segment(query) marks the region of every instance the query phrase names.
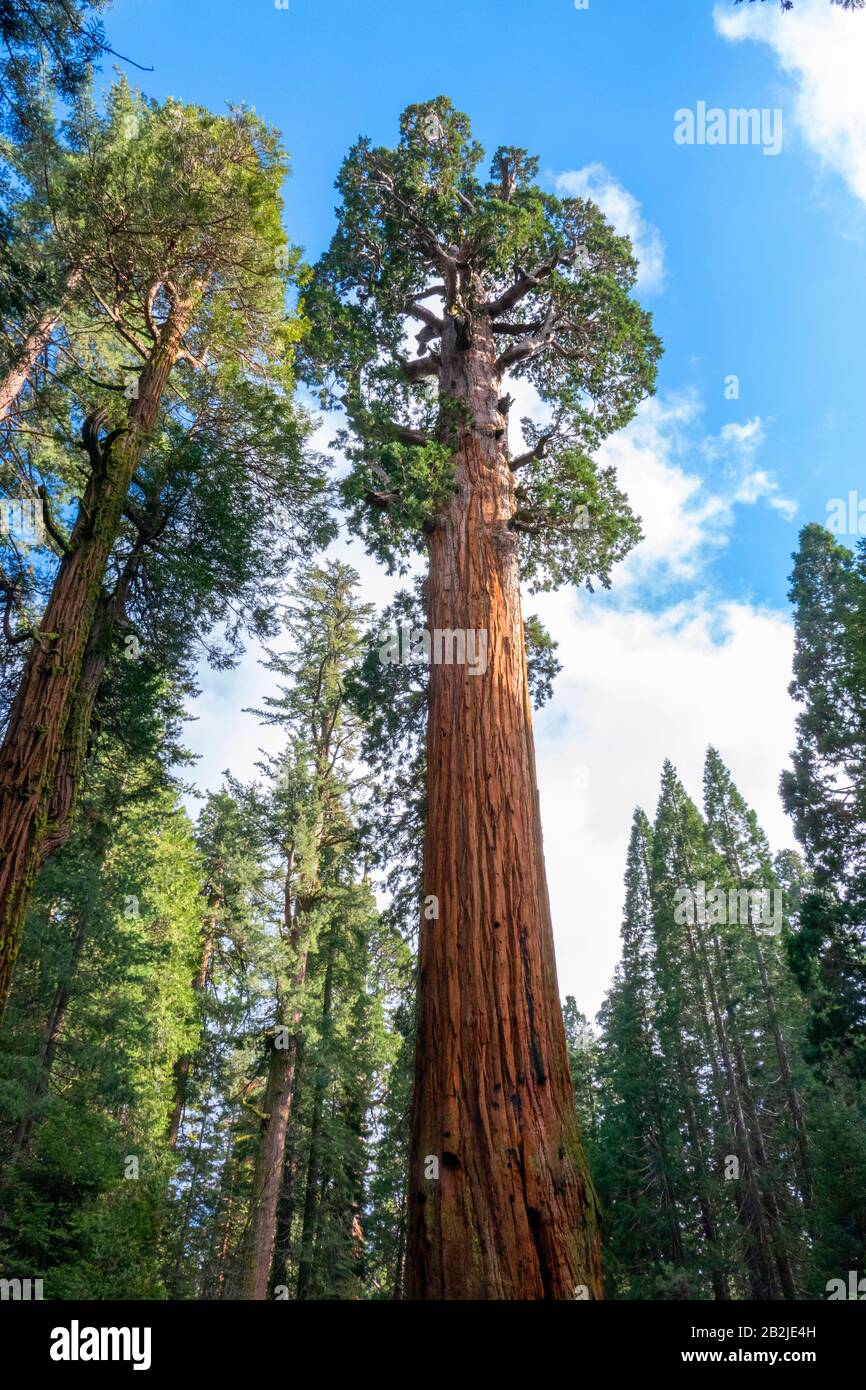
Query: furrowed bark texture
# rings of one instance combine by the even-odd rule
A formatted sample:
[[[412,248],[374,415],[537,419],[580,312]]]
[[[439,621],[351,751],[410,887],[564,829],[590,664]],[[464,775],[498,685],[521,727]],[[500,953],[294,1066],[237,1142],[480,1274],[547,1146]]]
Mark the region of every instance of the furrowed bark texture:
[[[276,1235],[277,1217],[285,1154],[286,1136],[292,1108],[298,1049],[298,1036],[296,1032],[289,1037],[289,1047],[282,1049],[272,1048],[265,1094],[264,1107],[268,1118],[264,1126],[257,1156],[253,1187],[251,1225],[240,1295],[243,1300],[267,1300]]]
[[[49,805],[63,740],[78,687],[89,637],[97,611],[106,564],[118,532],[123,507],[135,470],[156,419],[159,403],[179,353],[192,302],[178,299],[138,380],[138,398],[130,402],[126,431],[105,450],[101,463],[94,464],[67,554],[63,557],[37,637],[29,652],[0,753],[0,1015],[5,1007],[23,924],[48,825]]]
[[[508,524],[515,508],[490,320],[479,314],[468,350],[459,344],[459,325],[448,322],[442,340],[441,393],[465,403],[467,420],[458,426],[455,457],[457,491],[439,514],[429,540],[428,629],[487,630],[487,671],[472,676],[467,665],[431,664],[429,697],[428,790],[423,892],[438,899],[438,919],[422,920],[419,953],[417,1041],[410,1180],[407,1297],[417,1299],[567,1299],[602,1296],[596,1201],[578,1133],[558,990],[543,849],[523,633],[516,536]]]
[[[128,586],[124,579],[112,595],[101,593],[96,609],[85,649],[75,694],[71,701],[52,781],[46,826],[39,849],[40,866],[67,843],[72,832],[75,807],[84,772],[97,696],[107,664],[117,619],[122,614]]]

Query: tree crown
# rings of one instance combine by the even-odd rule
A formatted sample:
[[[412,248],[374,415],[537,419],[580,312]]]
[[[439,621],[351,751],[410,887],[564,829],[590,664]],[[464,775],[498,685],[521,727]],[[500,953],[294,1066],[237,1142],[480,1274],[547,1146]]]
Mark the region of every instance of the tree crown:
[[[326,404],[344,407],[349,427],[340,437],[354,465],[344,487],[354,526],[391,565],[435,519],[450,490],[449,456],[460,430],[477,426],[448,370],[449,352],[488,351],[491,384],[521,378],[535,388],[548,418],[544,425],[522,420],[526,452],[510,459],[511,470],[521,472],[511,526],[523,536],[523,574],[537,587],[608,577],[611,564],[632,546],[640,533],[610,470],[600,470],[590,457],[608,433],[623,426],[653,387],[660,348],[648,315],[631,296],[638,270],[628,239],[617,235],[594,204],[581,198],[557,198],[537,185],[538,160],[517,147],[498,147],[485,180],[477,172],[483,154],[464,115],[443,97],[406,108],[397,148],[375,147],[364,137],[352,148],[339,175],[338,229],[302,299],[312,327],[303,352],[305,371]],[[404,343],[414,332],[418,351],[409,358]],[[503,395],[498,408],[506,417],[512,399]]]

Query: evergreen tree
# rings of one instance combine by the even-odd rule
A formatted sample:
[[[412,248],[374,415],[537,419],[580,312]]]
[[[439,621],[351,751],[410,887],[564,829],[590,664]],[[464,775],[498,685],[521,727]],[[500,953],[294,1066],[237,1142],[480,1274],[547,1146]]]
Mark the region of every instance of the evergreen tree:
[[[832,1194],[816,1200],[813,1153],[823,1122],[809,1128],[813,1088],[800,1060],[805,1014],[783,950],[798,906],[790,887],[803,875],[794,855],[773,864],[765,837],[715,750],[708,751],[705,773],[705,821],[666,763],[656,822],[651,833],[642,813],[636,813],[628,857],[622,960],[599,1018],[602,1028],[598,1066],[599,1116],[591,1152],[607,1214],[605,1247],[610,1291],[618,1297],[797,1299],[816,1284],[823,1257],[816,1257],[815,1234],[821,1226],[841,1238],[847,1217],[834,1209]]]
[[[153,684],[144,693],[131,682],[124,695],[126,727],[121,743],[105,730],[98,744],[72,838],[41,875],[27,926],[16,989],[2,1035],[3,1166],[0,1181],[0,1244],[4,1268],[43,1278],[49,1298],[164,1298],[163,1253],[167,1217],[166,1194],[172,1166],[164,1138],[177,1058],[183,1048],[200,913],[200,867],[190,825],[166,765],[163,723]]]
[[[595,1202],[574,1117],[542,853],[519,583],[521,573],[536,587],[608,578],[612,566],[639,534],[611,472],[597,469],[590,456],[606,434],[624,424],[652,385],[659,344],[630,293],[636,274],[630,250],[591,203],[545,195],[534,181],[538,162],[517,148],[499,148],[486,183],[475,172],[482,156],[465,116],[441,98],[405,110],[397,148],[378,148],[361,138],[339,175],[338,230],[303,300],[313,328],[305,350],[309,374],[327,403],[343,403],[350,424],[345,439],[353,467],[343,489],[353,528],[392,567],[422,545],[429,555],[425,626],[429,634],[470,634],[485,643],[484,672],[447,659],[430,667],[423,897],[438,901],[438,914],[421,920],[407,1291],[415,1298],[572,1298],[579,1284],[601,1293]],[[527,449],[512,455],[508,443],[508,374],[530,381],[551,411],[550,426],[523,425]],[[402,341],[415,324],[419,355],[406,358]]]
[[[792,770],[782,774],[782,799],[793,821],[814,885],[801,901],[797,929],[790,943],[792,967],[810,1002],[810,1056],[815,1062],[831,1053],[841,1057],[854,1078],[866,1076],[866,771],[866,546],[857,557],[816,524],[802,530],[789,594],[795,606],[796,643],[791,694],[801,703]]]
[[[107,647],[148,548],[157,552],[173,517],[252,518],[253,529],[227,527],[222,547],[175,551],[175,565],[155,563],[149,599],[211,596],[227,571],[242,591],[254,572],[260,578],[265,525],[272,527],[271,567],[278,573],[294,528],[293,485],[305,471],[299,456],[304,432],[291,404],[291,348],[296,329],[282,307],[289,270],[297,263],[280,227],[279,190],[286,166],[274,134],[246,111],[217,119],[201,109],[145,102],[122,85],[115,89],[104,119],[84,107],[76,115],[65,177],[58,179],[59,226],[73,228],[83,264],[82,281],[113,342],[138,359],[118,386],[98,379],[108,404],[88,411],[81,429],[86,463],[71,472],[80,500],[72,530],[65,535],[43,491],[46,526],[60,557],[44,610],[13,635],[14,643],[29,643],[0,754],[0,823],[8,850],[0,874],[0,1005],[8,986],[33,875],[56,826],[65,824],[80,776],[84,748]],[[191,485],[222,460],[218,491]],[[127,236],[116,212],[119,204],[133,220],[136,233]],[[247,620],[261,627],[265,610],[257,605]],[[50,642],[55,661],[41,661],[43,642]],[[7,599],[20,586],[6,576]]]

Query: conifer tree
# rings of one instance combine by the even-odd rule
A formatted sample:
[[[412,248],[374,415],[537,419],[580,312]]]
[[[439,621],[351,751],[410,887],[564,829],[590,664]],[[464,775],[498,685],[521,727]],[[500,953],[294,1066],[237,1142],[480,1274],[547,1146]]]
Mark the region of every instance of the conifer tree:
[[[866,1075],[866,780],[866,545],[855,555],[820,526],[810,525],[802,531],[789,594],[795,608],[796,645],[791,693],[801,704],[792,769],[782,774],[781,790],[815,887],[802,898],[796,934],[791,941],[791,964],[811,1003],[810,1035],[813,1061],[832,1054],[841,1058],[855,1079]]]
[[[430,669],[424,881],[424,897],[438,900],[438,915],[421,921],[409,1228],[408,1293],[419,1298],[572,1299],[578,1285],[601,1295],[595,1202],[576,1126],[556,978],[542,848],[519,589],[520,575],[538,587],[607,579],[639,532],[611,473],[597,469],[590,456],[605,435],[623,425],[652,386],[659,345],[630,293],[636,274],[630,250],[591,203],[545,195],[535,182],[538,162],[521,149],[500,147],[485,182],[476,171],[482,155],[465,117],[442,97],[405,110],[396,149],[358,140],[339,175],[338,229],[304,302],[314,327],[308,346],[309,372],[328,402],[345,408],[352,470],[344,489],[352,524],[390,565],[422,545],[429,558],[425,627],[431,633],[483,634],[488,652],[484,674],[435,660]],[[524,450],[508,448],[509,375],[531,382],[549,410],[549,425],[524,424]],[[415,331],[419,355],[404,355],[404,336]]]
[[[45,607],[11,635],[14,644],[28,643],[0,754],[0,825],[7,850],[0,873],[0,1008],[6,995],[34,874],[56,827],[65,825],[76,786],[107,648],[147,549],[156,550],[150,598],[195,600],[187,578],[209,576],[208,612],[222,573],[239,570],[240,589],[259,568],[269,508],[271,570],[279,572],[293,528],[295,483],[302,506],[320,487],[313,466],[308,487],[300,459],[303,430],[291,403],[291,347],[296,331],[282,307],[288,273],[296,262],[280,226],[279,188],[286,166],[274,134],[243,110],[222,119],[196,108],[148,103],[122,85],[114,90],[105,119],[84,106],[77,114],[65,175],[57,180],[59,236],[69,227],[83,259],[82,283],[111,343],[134,355],[134,365],[118,363],[113,346],[106,362],[122,375],[118,385],[96,379],[107,404],[88,409],[81,431],[85,464],[65,474],[80,497],[72,529],[66,532],[43,492],[49,536],[59,556]],[[173,517],[218,506],[225,519],[253,516],[253,531],[227,527],[224,547],[179,551],[174,566],[159,562],[159,545]],[[218,492],[208,494],[205,469],[221,459],[226,469]],[[8,575],[4,579],[8,614],[19,585]],[[246,615],[252,627],[267,623],[263,605]],[[303,524],[316,530],[323,518],[306,515]],[[259,529],[251,557],[243,550]]]
[[[340,866],[352,849],[351,766],[357,736],[345,694],[345,674],[357,657],[362,629],[370,611],[356,598],[357,575],[348,567],[333,561],[324,567],[310,566],[299,575],[286,618],[286,632],[294,647],[289,658],[272,655],[269,668],[291,681],[277,697],[269,697],[264,718],[286,730],[287,752],[272,769],[277,778],[270,814],[271,833],[284,861],[283,919],[280,930],[286,958],[278,964],[276,1032],[270,1042],[267,1091],[264,1100],[265,1121],[256,1161],[249,1244],[243,1288],[244,1298],[265,1299],[270,1280],[287,1131],[300,1053],[304,995],[310,954],[339,885]],[[309,1265],[310,1251],[305,1241],[305,1261]],[[314,1116],[314,1130],[322,1122]]]

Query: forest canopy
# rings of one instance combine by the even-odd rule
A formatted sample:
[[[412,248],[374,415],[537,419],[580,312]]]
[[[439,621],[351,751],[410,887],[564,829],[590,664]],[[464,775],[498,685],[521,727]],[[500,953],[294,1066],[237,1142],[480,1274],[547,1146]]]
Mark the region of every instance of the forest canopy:
[[[37,1279],[52,1301],[802,1301],[838,1297],[866,1242],[866,549],[813,522],[801,528],[790,581],[796,738],[778,787],[798,847],[775,851],[741,785],[742,752],[706,748],[701,793],[665,759],[656,803],[621,819],[624,871],[618,965],[595,1020],[558,983],[533,716],[551,705],[543,739],[588,718],[579,662],[549,616],[557,589],[612,627],[608,589],[642,581],[635,557],[659,515],[638,516],[628,492],[648,495],[633,461],[687,495],[693,482],[658,449],[615,447],[651,413],[663,355],[635,245],[604,201],[545,174],[540,156],[514,143],[482,148],[468,116],[443,94],[406,105],[385,144],[360,134],[339,164],[330,234],[316,255],[296,244],[286,137],[245,102],[220,109],[139,89],[136,56],[100,87],[110,10],[101,0],[0,0],[0,1278],[4,1289]],[[203,788],[188,743],[198,718],[216,728],[223,776]],[[779,514],[787,507],[767,472],[736,479],[734,502],[762,489]],[[258,661],[250,708],[223,696]],[[375,603],[368,559],[393,584]],[[241,772],[242,719],[258,750]],[[585,917],[580,862],[575,854],[572,898]],[[702,517],[732,511],[720,491]]]

